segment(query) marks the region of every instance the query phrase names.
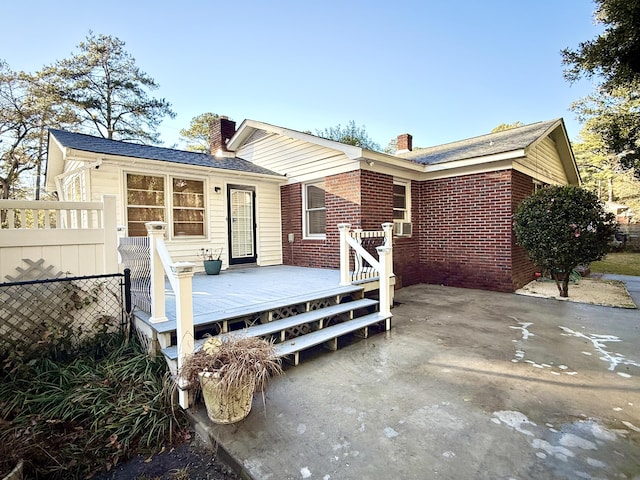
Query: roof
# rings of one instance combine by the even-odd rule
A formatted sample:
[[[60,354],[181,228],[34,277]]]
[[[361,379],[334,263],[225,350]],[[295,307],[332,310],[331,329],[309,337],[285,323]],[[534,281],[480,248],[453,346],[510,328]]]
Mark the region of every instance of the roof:
[[[216,157],[209,154],[145,145],[107,139],[84,134],[70,132],[62,130],[50,129],[50,134],[65,148],[101,154],[153,160],[196,166],[199,166],[268,175],[281,176],[281,175],[240,158],[234,157]]]
[[[556,127],[557,123],[562,122],[561,118],[549,121],[535,123],[528,125],[455,142],[416,150],[396,155],[400,157],[424,165],[431,165],[492,155],[525,149],[536,141],[547,132]]]

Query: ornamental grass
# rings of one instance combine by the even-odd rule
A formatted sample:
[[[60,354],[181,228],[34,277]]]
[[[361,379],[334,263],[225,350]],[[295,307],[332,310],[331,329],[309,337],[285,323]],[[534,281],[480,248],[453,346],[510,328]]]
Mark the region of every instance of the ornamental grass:
[[[181,441],[187,434],[188,422],[182,411],[174,408],[172,401],[172,382],[163,359],[151,360],[135,338],[126,343],[121,335],[112,335],[106,340],[101,336],[99,349],[85,348],[73,358],[64,362],[52,360],[45,355],[29,359],[20,359],[19,355],[4,356],[4,368],[0,374],[0,477],[10,471],[21,457],[24,461],[26,478],[47,479],[89,478],[93,473],[111,468],[134,454],[158,452],[164,445]]]
[[[264,402],[264,391],[269,378],[283,373],[280,358],[276,356],[273,343],[260,338],[246,337],[231,334],[223,337],[213,337],[206,340],[201,349],[188,357],[183,364],[180,373],[181,378],[187,381],[191,389],[197,392],[200,388],[198,374],[203,371],[206,376],[211,376],[219,380],[219,387],[223,393],[231,393],[248,385],[254,387],[254,391],[262,393]]]

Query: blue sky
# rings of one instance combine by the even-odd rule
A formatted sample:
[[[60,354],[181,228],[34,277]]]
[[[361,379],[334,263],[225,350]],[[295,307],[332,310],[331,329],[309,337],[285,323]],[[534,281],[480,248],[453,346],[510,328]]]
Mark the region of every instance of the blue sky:
[[[371,138],[383,147],[400,133],[412,133],[415,146],[429,146],[484,134],[501,123],[542,121],[564,116],[570,138],[576,137],[581,129],[569,107],[572,102],[592,92],[589,80],[571,85],[563,79],[560,50],[593,38],[601,31],[593,22],[594,3],[590,0],[437,0],[351,1],[347,0],[295,1],[172,0],[95,2],[68,0],[25,0],[5,2],[0,7],[0,55],[14,70],[37,71],[42,66],[70,56],[89,31],[120,37],[140,67],[161,85],[152,95],[168,99],[178,117],[164,121],[160,130],[166,147],[178,142],[178,130],[188,126],[193,116],[209,111],[228,116],[239,123],[248,118],[298,130],[315,131],[354,120],[358,126],[364,125]]]

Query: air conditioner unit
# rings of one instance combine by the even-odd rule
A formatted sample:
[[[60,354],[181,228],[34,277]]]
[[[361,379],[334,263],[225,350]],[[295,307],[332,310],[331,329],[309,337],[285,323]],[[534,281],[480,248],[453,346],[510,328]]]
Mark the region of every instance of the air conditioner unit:
[[[411,236],[412,234],[412,224],[407,222],[395,222],[394,225],[394,235],[399,236]]]

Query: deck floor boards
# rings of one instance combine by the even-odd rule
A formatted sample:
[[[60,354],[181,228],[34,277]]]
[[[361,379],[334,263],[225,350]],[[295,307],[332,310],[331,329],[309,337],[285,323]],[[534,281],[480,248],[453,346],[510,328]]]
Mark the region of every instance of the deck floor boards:
[[[226,312],[251,311],[261,311],[261,306],[293,298],[313,295],[321,298],[323,291],[332,296],[339,287],[339,270],[285,266],[269,266],[265,267],[235,268],[223,271],[218,275],[195,274],[193,278],[193,304],[194,322],[201,316],[221,315]],[[166,296],[166,315],[170,320],[175,320],[175,297],[167,281],[165,292]]]

